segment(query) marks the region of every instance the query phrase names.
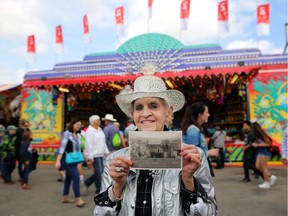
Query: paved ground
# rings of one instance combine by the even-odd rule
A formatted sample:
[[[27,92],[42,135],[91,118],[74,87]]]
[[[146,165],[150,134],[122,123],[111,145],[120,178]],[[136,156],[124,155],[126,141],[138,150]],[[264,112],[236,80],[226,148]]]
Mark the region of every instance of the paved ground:
[[[283,167],[275,167],[270,169],[278,178],[276,184],[269,190],[262,190],[257,187],[261,180],[252,178],[252,182],[247,184],[240,183],[239,181],[243,176],[243,172],[241,167],[229,167],[222,170],[215,170],[216,175],[215,184],[220,216],[270,216],[287,216],[287,169]],[[1,182],[0,185],[0,216],[29,216],[33,215],[52,216],[66,215],[73,216],[92,215],[94,207],[93,200],[93,187],[90,188],[91,193],[82,197],[86,201],[86,205],[82,208],[75,207],[75,204],[60,204],[63,183],[57,182],[58,174],[53,165],[38,165],[36,172],[34,170],[30,177],[32,191],[23,191],[19,183],[12,185],[7,185]],[[84,170],[86,177],[90,174],[91,170]],[[17,180],[17,174],[15,170],[12,176]]]

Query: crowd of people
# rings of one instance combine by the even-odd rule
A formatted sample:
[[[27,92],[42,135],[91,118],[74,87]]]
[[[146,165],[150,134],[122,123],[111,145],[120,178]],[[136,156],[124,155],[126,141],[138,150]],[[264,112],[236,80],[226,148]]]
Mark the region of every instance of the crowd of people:
[[[15,184],[15,180],[12,179],[12,173],[17,165],[17,169],[19,177],[18,181],[20,182],[24,190],[29,190],[32,188],[29,184],[29,175],[32,170],[36,169],[36,165],[38,161],[38,153],[34,149],[33,151],[31,141],[32,143],[33,137],[32,133],[29,129],[30,125],[28,121],[24,119],[20,119],[19,128],[13,125],[9,125],[6,129],[3,125],[0,125],[0,169],[1,177],[5,184]]]
[[[102,118],[96,114],[89,117],[89,126],[84,129],[81,121],[75,118],[69,123],[62,134],[60,147],[57,152],[55,167],[61,174],[61,181],[63,181],[62,203],[75,203],[79,207],[86,205],[81,194],[87,193],[92,184],[95,188],[95,204],[94,215],[216,215],[218,211],[215,188],[213,182],[214,173],[211,159],[217,162],[216,169],[223,169],[225,165],[225,145],[226,132],[222,127],[216,126],[213,135],[208,139],[202,126],[207,123],[210,115],[208,106],[203,102],[197,102],[187,106],[181,123],[182,137],[182,146],[179,152],[182,164],[180,169],[139,169],[133,168],[133,162],[130,158],[129,147],[129,131],[169,132],[173,123],[173,113],[182,109],[185,103],[185,96],[179,90],[167,90],[165,84],[161,78],[146,75],[139,77],[134,81],[133,90],[126,92],[120,92],[116,97],[117,104],[127,117],[127,124],[122,133],[119,124],[112,114],[107,114]],[[13,125],[6,127],[0,125],[0,166],[1,176],[6,184],[15,184],[11,174],[16,167],[17,160],[19,179],[24,190],[32,189],[29,183],[29,174],[33,169],[32,144],[33,135],[29,128],[29,122],[24,119],[20,121],[19,128]],[[263,182],[257,186],[261,189],[268,189],[274,185],[278,178],[269,171],[267,164],[271,157],[272,140],[257,122],[243,121],[243,128],[244,135],[243,158],[244,178],[240,181],[248,184],[251,180],[249,170],[253,170],[255,176],[263,177]],[[282,147],[282,162],[287,165],[287,137],[288,129],[286,129],[281,143]],[[82,161],[73,163],[67,162],[67,155],[73,152],[79,152],[85,157]],[[84,176],[82,167],[84,163],[93,170],[90,176]],[[68,195],[72,186],[75,199]],[[105,124],[101,128],[101,122]]]

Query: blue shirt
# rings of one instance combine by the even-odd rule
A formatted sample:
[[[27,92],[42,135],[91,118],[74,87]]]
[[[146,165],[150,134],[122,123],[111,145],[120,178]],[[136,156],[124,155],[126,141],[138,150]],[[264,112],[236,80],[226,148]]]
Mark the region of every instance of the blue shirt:
[[[103,131],[105,135],[107,147],[108,147],[109,151],[114,151],[120,149],[118,148],[114,148],[112,145],[112,138],[115,133],[119,133],[120,131],[118,127],[116,126],[111,122],[111,123],[105,126],[103,130]]]
[[[183,141],[184,143],[194,145],[202,149],[207,157],[208,153],[208,146],[205,137],[201,132],[198,127],[194,126],[196,125],[190,125],[187,130],[186,135],[183,135]]]

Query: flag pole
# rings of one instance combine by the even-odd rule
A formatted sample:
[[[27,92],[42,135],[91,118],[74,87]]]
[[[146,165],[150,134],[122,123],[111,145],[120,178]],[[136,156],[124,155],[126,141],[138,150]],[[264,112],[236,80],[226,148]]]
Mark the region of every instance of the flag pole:
[[[119,47],[119,36],[117,34],[117,50]]]
[[[150,25],[149,27],[150,21],[149,23],[149,18],[148,16],[147,23],[147,31],[149,35],[150,29]]]
[[[28,72],[29,64],[26,60],[26,72]]]

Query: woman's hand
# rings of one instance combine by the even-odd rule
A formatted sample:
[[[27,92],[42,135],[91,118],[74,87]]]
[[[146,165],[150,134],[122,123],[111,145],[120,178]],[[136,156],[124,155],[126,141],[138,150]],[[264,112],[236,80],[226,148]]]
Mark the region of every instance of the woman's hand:
[[[196,147],[197,146],[191,145],[184,145],[186,146],[182,146],[180,154],[181,157],[183,157],[182,164],[182,179],[186,189],[193,191],[194,189],[194,183],[193,176],[194,174],[201,165],[201,156],[199,152]]]
[[[208,151],[208,156],[211,156],[218,157],[219,153],[219,149],[211,149],[209,150]]]
[[[282,162],[285,166],[286,165],[288,164],[287,162],[287,158],[282,158]]]
[[[124,156],[120,156],[116,157],[111,161],[109,169],[110,169],[110,175],[111,177],[114,181],[113,188],[113,192],[116,197],[121,197],[121,194],[124,187],[126,183],[127,176],[130,170],[131,164],[132,166],[132,161],[126,157]]]
[[[58,171],[61,167],[61,163],[62,155],[60,154],[58,154],[56,160],[55,166]]]
[[[59,170],[61,166],[61,162],[57,160],[56,159],[55,167],[58,171]]]

